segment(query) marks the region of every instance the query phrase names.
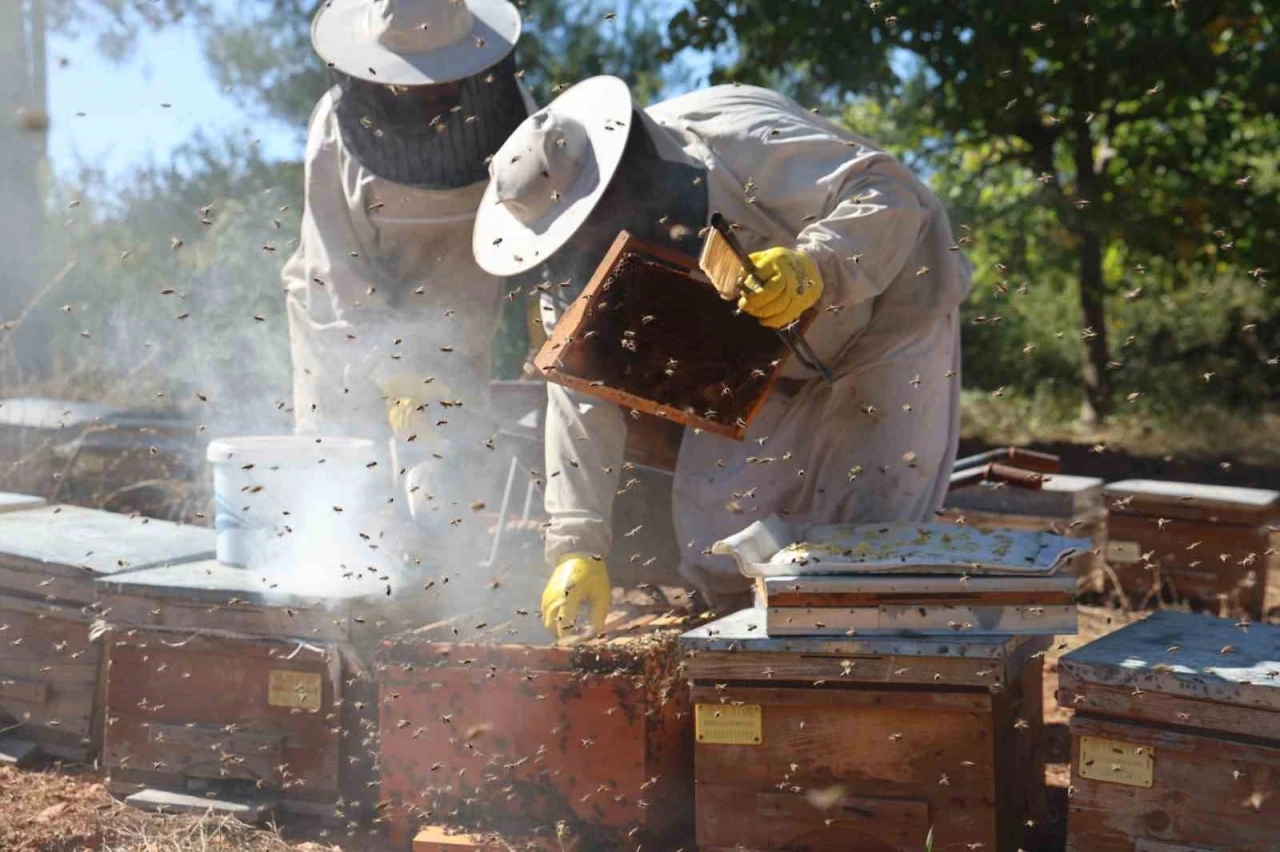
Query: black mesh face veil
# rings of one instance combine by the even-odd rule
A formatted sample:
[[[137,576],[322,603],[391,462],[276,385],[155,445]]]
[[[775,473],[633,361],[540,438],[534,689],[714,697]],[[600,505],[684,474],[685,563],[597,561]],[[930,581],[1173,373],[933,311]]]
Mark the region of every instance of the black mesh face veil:
[[[431,189],[450,189],[488,179],[488,160],[528,114],[516,79],[514,54],[498,64],[456,83],[425,87],[397,87],[361,80],[333,71],[341,92],[335,108],[343,143],[359,163],[379,177],[397,183]]]
[[[665,160],[660,157],[644,122],[633,114],[626,148],[615,175],[590,215],[569,241],[541,266],[532,271],[546,281],[569,282],[560,294],[572,298],[580,293],[620,232],[624,230],[647,241],[664,245],[696,258],[701,245],[698,235],[708,219],[708,200],[704,169],[699,166]]]

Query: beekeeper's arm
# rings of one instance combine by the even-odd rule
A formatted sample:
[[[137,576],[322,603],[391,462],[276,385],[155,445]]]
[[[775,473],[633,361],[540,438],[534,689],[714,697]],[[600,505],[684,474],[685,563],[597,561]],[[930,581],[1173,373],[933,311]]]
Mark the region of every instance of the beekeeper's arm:
[[[553,570],[540,602],[546,629],[561,635],[571,632],[580,607],[586,603],[592,627],[601,628],[607,613],[611,588],[604,560],[610,552],[612,511],[624,458],[627,430],[626,415],[618,406],[549,382],[544,448],[545,460],[545,508],[551,519],[545,542],[546,559]],[[542,325],[549,335],[566,303],[556,303],[546,294],[542,300]]]
[[[735,137],[736,141],[718,144],[716,153],[737,173],[751,176],[756,204],[797,230],[795,244],[773,247],[753,256],[773,285],[764,295],[744,295],[742,307],[772,325],[786,324],[811,305],[854,308],[882,294],[901,273],[928,226],[932,214],[917,191],[919,181],[897,161],[778,94],[744,86],[731,96],[744,102],[727,111],[724,121],[739,125],[718,140]],[[839,310],[821,315],[813,334],[823,336],[823,328],[856,317],[860,312]]]

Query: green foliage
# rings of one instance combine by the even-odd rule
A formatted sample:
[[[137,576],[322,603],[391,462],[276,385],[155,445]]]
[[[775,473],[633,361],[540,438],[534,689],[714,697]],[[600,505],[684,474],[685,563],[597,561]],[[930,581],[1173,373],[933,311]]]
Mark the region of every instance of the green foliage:
[[[57,360],[50,371],[64,382],[63,392],[102,401],[143,405],[160,400],[197,407],[202,393],[219,416],[237,424],[285,422],[277,403],[289,400],[290,363],[278,270],[292,249],[300,204],[301,170],[296,166],[267,163],[250,150],[197,138],[180,150],[169,166],[144,168],[121,187],[107,189],[101,175],[89,172],[63,182],[55,189],[62,220],[48,230],[48,267],[60,273],[27,317],[41,328]],[[3,376],[8,382],[21,382],[22,377]]]
[[[537,103],[548,103],[560,87],[592,75],[610,74],[627,79],[640,102],[646,102],[668,85],[683,80],[683,66],[666,60],[662,25],[650,6],[639,2],[611,3],[600,0],[519,0],[525,28],[517,45],[517,61]],[[320,5],[312,0],[241,0],[229,9],[208,3],[199,9],[210,68],[247,109],[282,120],[302,129],[315,102],[330,84],[328,73],[310,45],[310,23]],[[606,20],[606,11],[617,16]]]
[[[95,269],[108,272],[98,286],[106,293],[124,292],[124,299],[104,298],[110,316],[129,311],[136,331],[155,319],[160,328],[226,334],[227,352],[246,346],[255,354],[252,381],[275,397],[287,398],[287,354],[261,352],[259,338],[240,340],[238,304],[257,304],[268,321],[255,326],[260,333],[270,329],[276,350],[285,343],[277,274],[297,228],[287,216],[279,234],[259,233],[272,204],[256,195],[269,185],[275,187],[273,198],[288,197],[295,212],[300,204],[300,169],[264,163],[243,150],[224,150],[214,156],[212,146],[197,142],[185,150],[172,168],[145,170],[111,201],[80,210],[78,225],[52,248],[53,268],[60,268],[63,254],[100,253]],[[330,83],[328,72],[311,47],[310,23],[319,5],[315,0],[240,0],[232,4],[203,0],[168,0],[163,4],[120,4],[113,0],[57,0],[51,8],[52,25],[64,33],[97,33],[100,48],[108,57],[127,58],[140,32],[185,20],[199,23],[208,63],[217,80],[253,118],[282,121],[296,128],[300,142],[314,104]],[[525,81],[538,103],[548,103],[559,89],[591,75],[612,74],[627,79],[641,104],[684,79],[685,67],[665,53],[663,28],[651,5],[638,2],[610,3],[603,0],[519,0],[526,27],[516,50]],[[497,372],[505,378],[518,375],[529,345],[522,301],[507,303],[495,351]],[[166,281],[191,285],[202,309],[177,326],[166,312],[151,313],[152,296]],[[223,209],[223,217],[207,231],[192,227],[198,207],[211,201]],[[76,181],[78,193],[105,199],[113,194],[98,175],[86,174]],[[125,264],[108,256],[107,246],[142,245]],[[86,266],[79,262],[60,288],[79,293]],[[84,354],[90,347],[78,336],[61,351]],[[264,239],[281,243],[274,254],[255,255]],[[182,237],[185,247],[175,254],[167,248],[169,235]],[[124,352],[113,335],[101,345],[108,351]],[[154,362],[171,363],[156,346],[150,350]],[[99,369],[115,360],[87,360]],[[147,296],[135,306],[135,295]]]
[[[710,48],[732,39],[739,49],[712,77],[786,86],[804,101],[843,111],[852,127],[877,126],[887,144],[931,176],[967,237],[976,272],[974,297],[966,308],[965,378],[991,390],[1007,384],[1031,392],[1047,382],[1062,387],[1088,363],[1102,379],[1083,378],[1098,404],[1109,403],[1107,379],[1114,378],[1118,400],[1136,392],[1176,405],[1209,394],[1233,405],[1255,405],[1275,396],[1277,380],[1271,353],[1280,352],[1275,291],[1246,272],[1280,266],[1280,204],[1273,147],[1280,103],[1280,50],[1275,41],[1280,7],[1255,0],[1152,4],[1113,0],[1084,7],[1048,0],[1003,5],[975,0],[795,4],[786,0],[695,0],[669,22],[674,47]],[[1139,285],[1144,295],[1124,299]]]

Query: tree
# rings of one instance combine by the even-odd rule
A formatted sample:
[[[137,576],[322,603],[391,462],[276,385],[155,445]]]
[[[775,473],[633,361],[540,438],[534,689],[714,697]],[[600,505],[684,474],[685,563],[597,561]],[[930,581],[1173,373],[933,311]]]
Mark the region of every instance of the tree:
[[[893,64],[905,53],[920,63],[923,84],[907,108],[927,109],[952,169],[968,157],[975,190],[994,172],[1005,178],[1008,215],[1027,216],[1034,206],[1037,227],[1053,231],[1071,254],[1077,301],[1085,420],[1100,421],[1112,409],[1112,349],[1106,304],[1124,283],[1106,261],[1118,246],[1135,265],[1186,264],[1243,270],[1274,266],[1280,211],[1275,183],[1249,180],[1273,155],[1270,142],[1280,108],[1280,53],[1273,40],[1280,13],[1273,4],[1243,0],[1161,4],[1112,0],[1087,4],[1034,0],[1009,6],[976,0],[927,0],[797,5],[789,0],[696,0],[669,22],[674,45],[709,48],[732,38],[738,50],[715,76],[747,82],[802,83],[804,92],[838,107],[857,95],[888,101],[902,93],[903,83]],[[1008,264],[1001,277],[1036,276],[1040,271]]]
[[[4,39],[0,59],[0,140],[0,229],[10,246],[20,250],[10,252],[0,273],[0,322],[13,322],[36,296],[40,285],[39,252],[42,216],[32,214],[41,209],[41,184],[48,122],[45,99],[44,15],[41,0],[10,0],[0,7],[0,30]],[[38,358],[41,340],[32,321],[23,337],[23,367],[29,369]]]

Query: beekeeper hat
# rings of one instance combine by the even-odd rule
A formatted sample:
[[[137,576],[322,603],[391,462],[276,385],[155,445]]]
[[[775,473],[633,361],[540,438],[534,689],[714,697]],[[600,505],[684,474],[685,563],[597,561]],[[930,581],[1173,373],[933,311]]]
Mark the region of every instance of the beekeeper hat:
[[[489,184],[480,202],[473,233],[473,251],[479,267],[496,276],[510,276],[526,271],[547,259],[571,238],[592,212],[616,172],[626,146],[632,118],[632,99],[626,83],[615,76],[596,76],[569,88],[548,106],[528,117],[491,159]]]
[[[326,0],[312,21],[312,39],[315,50],[332,68],[362,80],[402,86],[419,86],[451,82],[476,74],[504,59],[512,50],[521,32],[521,19],[515,6],[505,0]]]

